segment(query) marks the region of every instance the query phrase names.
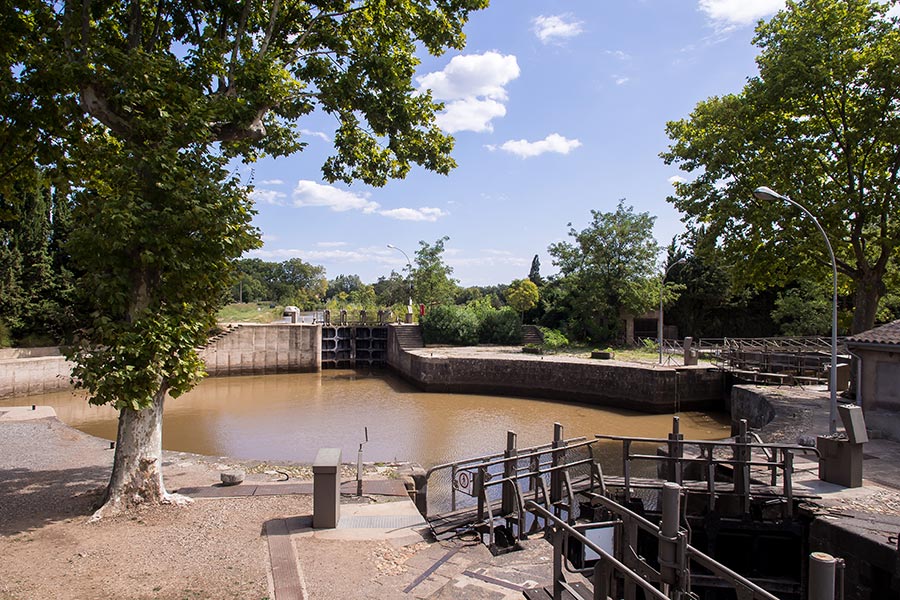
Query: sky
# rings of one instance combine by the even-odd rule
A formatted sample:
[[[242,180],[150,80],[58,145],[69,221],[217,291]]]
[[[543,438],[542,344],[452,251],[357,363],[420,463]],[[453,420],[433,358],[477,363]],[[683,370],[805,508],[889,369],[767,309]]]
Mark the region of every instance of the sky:
[[[674,178],[688,176],[658,157],[668,146],[666,122],[687,118],[696,104],[709,97],[738,92],[757,73],[752,39],[756,23],[783,8],[783,0],[492,0],[489,8],[473,14],[466,28],[467,47],[436,57],[424,55],[414,83],[447,105],[437,120],[441,128],[456,138],[454,157],[459,166],[446,177],[415,167],[407,177],[377,189],[363,184],[327,184],[320,168],[331,152],[335,120],[317,113],[300,123],[307,149],[290,157],[264,159],[253,165],[255,215],[265,245],[247,255],[277,262],[296,257],[325,267],[329,280],[340,274],[358,274],[366,284],[406,267],[406,258],[391,243],[413,259],[420,240],[432,243],[447,235],[445,260],[462,286],[502,284],[528,276],[533,257],[538,254],[544,277],[556,272],[547,246],[569,238],[569,224],[580,231],[590,223],[592,210],[613,212],[621,198],[636,211],[655,215],[654,237],[663,247],[685,230],[679,214],[668,201]]]

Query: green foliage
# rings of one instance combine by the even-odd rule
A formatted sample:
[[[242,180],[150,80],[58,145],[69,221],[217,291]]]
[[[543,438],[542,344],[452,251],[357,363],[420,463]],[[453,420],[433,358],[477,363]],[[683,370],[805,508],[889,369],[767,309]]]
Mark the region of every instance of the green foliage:
[[[615,339],[620,335],[622,314],[640,315],[653,307],[658,294],[658,281],[649,275],[656,271],[655,262],[659,248],[651,233],[655,218],[646,213],[634,213],[633,208],[620,201],[615,211],[606,213],[592,210],[592,223],[581,232],[571,228],[569,233],[575,243],[561,242],[551,245],[548,249],[560,271],[560,276],[548,292],[551,304],[547,311],[551,316],[555,312],[565,315],[565,327],[568,334],[578,339],[602,341]]]
[[[92,154],[83,156],[84,185],[77,194],[73,229],[66,247],[83,275],[79,287],[81,302],[90,312],[84,319],[79,342],[69,354],[77,363],[72,373],[81,386],[90,391],[93,403],[137,410],[151,405],[162,389],[175,397],[193,387],[204,372],[195,349],[206,342],[206,333],[213,327],[220,301],[231,285],[233,263],[243,252],[258,245],[258,238],[250,223],[252,214],[246,188],[228,174],[227,159],[210,155],[203,146],[188,150],[176,148],[127,148],[109,139],[106,144],[94,143]]]
[[[12,338],[8,327],[5,323],[3,319],[0,319],[0,348],[6,348],[12,346]]]
[[[445,242],[449,241],[449,237],[445,236],[430,244],[420,240],[420,248],[416,251],[412,276],[413,298],[414,302],[428,305],[449,303],[453,298],[457,289],[457,281],[451,278],[453,269],[443,261],[444,247]]]
[[[474,311],[455,305],[439,305],[431,308],[421,320],[423,331],[423,337],[426,344],[436,344],[473,345],[477,344],[479,340],[479,321]]]
[[[544,327],[540,327],[544,339],[543,346],[549,349],[558,349],[569,345],[569,341],[563,333],[555,329]]]
[[[831,283],[831,263],[823,239],[810,218],[786,203],[756,201],[751,192],[763,184],[791,197],[816,216],[833,245],[839,271],[850,284],[854,308],[853,333],[872,327],[880,297],[886,292],[885,276],[900,259],[900,188],[896,185],[900,171],[900,112],[896,111],[900,96],[900,29],[883,15],[888,6],[873,0],[801,0],[791,3],[768,22],[759,24],[754,42],[759,48],[759,76],[751,79],[740,93],[706,100],[698,104],[688,119],[667,123],[667,133],[672,142],[663,159],[694,175],[692,180],[676,184],[676,195],[669,199],[685,216],[690,229],[702,228],[727,251],[728,263],[742,265],[734,274],[740,287],[747,283],[759,288],[790,285],[798,268],[819,284]]]
[[[523,313],[537,306],[539,298],[539,293],[537,285],[528,278],[523,280],[514,280],[510,285],[506,293],[506,298],[509,305],[517,311]]]
[[[421,321],[425,343],[463,345],[473,345],[481,343],[504,345],[516,345],[521,343],[521,321],[516,311],[509,307],[494,309],[486,297],[472,302],[465,306],[453,305],[438,305],[427,311],[425,316]]]
[[[52,190],[49,179],[32,166],[32,178],[28,179],[21,174],[15,184],[8,186],[6,194],[0,194],[0,206],[7,205],[7,220],[0,219],[0,314],[3,314],[13,339],[22,342],[27,338],[44,341],[44,345],[60,344],[72,331],[72,279],[67,256],[60,246],[64,242],[68,226],[68,200]]]
[[[528,279],[538,287],[543,286],[543,280],[540,273],[540,263],[539,256],[536,254],[533,258],[530,269]]]
[[[775,308],[772,312],[772,317],[775,322],[780,324],[781,333],[788,336],[801,336],[824,335],[830,333],[832,310],[831,293],[805,280],[797,287],[786,290],[778,295],[775,301]]]
[[[385,306],[406,305],[410,297],[410,280],[402,275],[392,271],[389,277],[380,277],[373,286],[376,296],[377,303],[381,306]]]
[[[512,307],[505,307],[498,310],[492,309],[484,313],[479,324],[479,341],[483,343],[503,345],[517,345],[522,343],[522,326],[519,314]]]

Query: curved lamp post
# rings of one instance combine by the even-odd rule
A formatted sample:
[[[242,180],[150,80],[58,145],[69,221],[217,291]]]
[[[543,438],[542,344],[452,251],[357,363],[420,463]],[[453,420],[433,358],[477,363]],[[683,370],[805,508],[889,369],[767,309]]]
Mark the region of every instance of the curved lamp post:
[[[814,215],[806,208],[797,202],[766,187],[757,187],[753,193],[754,197],[763,201],[781,200],[789,203],[801,209],[805,214],[811,218],[824,239],[828,250],[832,266],[833,276],[832,319],[831,344],[830,389],[829,424],[829,433],[833,435],[837,429],[836,418],[837,398],[837,272],[835,256],[828,237],[824,230]]]
[[[669,266],[664,272],[660,281],[659,298],[658,338],[659,364],[662,365],[663,345],[663,330],[664,326],[663,321],[663,292],[665,280],[670,270],[676,265],[684,263],[686,259],[685,258],[681,258]]]
[[[408,292],[409,296],[408,303],[408,321],[406,322],[411,322],[412,308],[412,293],[413,289],[412,284],[412,269],[411,262],[406,252],[392,244],[387,244],[387,248],[393,249],[398,251],[402,253],[407,260],[408,270],[408,277],[409,281]]]

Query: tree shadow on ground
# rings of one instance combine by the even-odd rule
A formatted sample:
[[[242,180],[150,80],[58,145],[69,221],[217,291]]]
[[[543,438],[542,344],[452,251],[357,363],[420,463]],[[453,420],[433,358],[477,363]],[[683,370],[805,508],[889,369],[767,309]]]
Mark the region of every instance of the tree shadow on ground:
[[[109,478],[111,470],[109,466],[95,466],[53,470],[31,470],[23,468],[0,469],[0,535],[11,536],[34,530],[68,518],[91,515],[101,497]]]

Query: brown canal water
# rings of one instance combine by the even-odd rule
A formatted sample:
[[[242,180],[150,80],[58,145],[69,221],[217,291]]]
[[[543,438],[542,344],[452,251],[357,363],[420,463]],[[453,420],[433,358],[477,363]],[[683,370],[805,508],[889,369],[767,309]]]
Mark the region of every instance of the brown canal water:
[[[167,401],[164,413],[163,445],[165,449],[242,459],[311,462],[320,447],[341,447],[344,462],[355,462],[359,444],[364,438],[364,427],[368,427],[369,442],[363,446],[365,462],[414,461],[426,467],[504,450],[508,429],[517,432],[519,448],[551,442],[554,422],[562,423],[567,438],[600,434],[664,438],[671,429],[673,415],[653,415],[567,403],[509,397],[421,392],[403,380],[386,372],[330,371],[318,373],[215,378],[206,379],[188,394]],[[90,406],[82,393],[62,392],[33,397],[2,400],[0,405],[40,404],[53,406],[62,421],[89,434],[112,440],[116,439],[117,414],[112,408]],[[729,436],[729,419],[725,413],[681,412],[681,431],[687,439],[719,439]]]

